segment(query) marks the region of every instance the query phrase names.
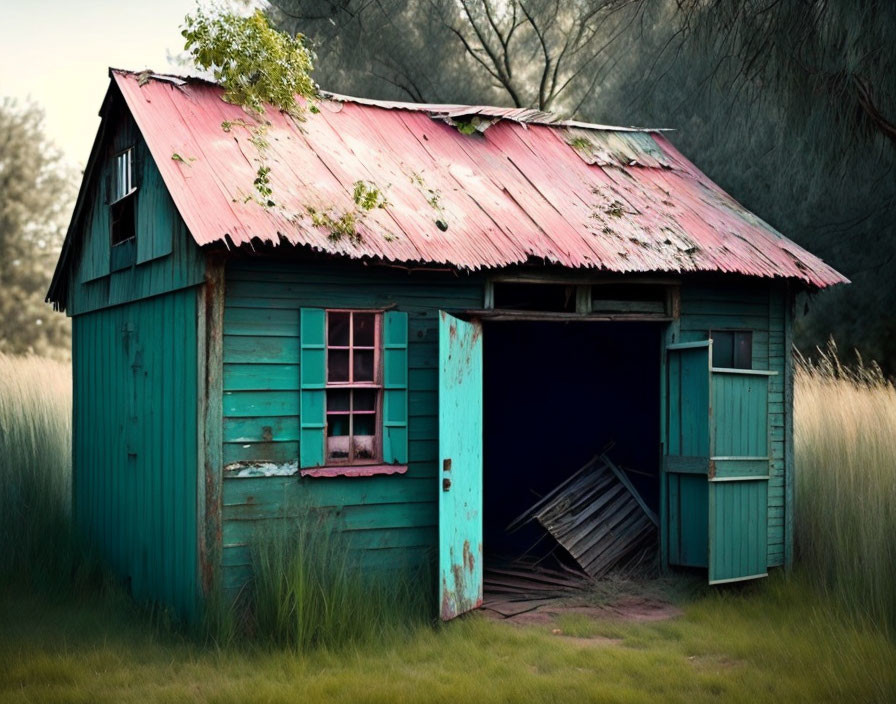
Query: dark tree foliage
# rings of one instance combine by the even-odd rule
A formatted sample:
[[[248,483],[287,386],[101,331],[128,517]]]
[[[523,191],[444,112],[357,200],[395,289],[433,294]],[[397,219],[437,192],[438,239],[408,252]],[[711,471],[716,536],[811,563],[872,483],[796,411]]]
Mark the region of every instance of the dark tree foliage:
[[[612,57],[612,48],[641,15],[641,3],[631,0],[421,0],[410,2],[395,0],[273,0],[271,14],[282,28],[309,36],[318,55],[316,78],[325,89],[361,96],[432,102],[487,102],[576,112],[579,101],[597,88]]]
[[[52,311],[44,299],[57,259],[74,196],[74,175],[64,166],[59,153],[48,142],[43,132],[41,111],[33,105],[22,106],[10,99],[4,99],[0,105],[0,294],[0,353],[32,353],[62,358],[69,356],[70,326],[67,318]]]
[[[855,282],[815,296],[798,325],[797,343],[804,348],[823,343],[832,333],[842,348],[856,347],[896,372],[896,276],[889,274],[896,258],[896,48],[896,3],[866,0],[646,0],[550,2],[546,0],[273,0],[272,17],[284,28],[305,33],[318,51],[316,79],[324,88],[355,95],[436,102],[490,103],[539,107],[598,122],[673,127],[672,139],[712,178],[781,231],[840,269]]]

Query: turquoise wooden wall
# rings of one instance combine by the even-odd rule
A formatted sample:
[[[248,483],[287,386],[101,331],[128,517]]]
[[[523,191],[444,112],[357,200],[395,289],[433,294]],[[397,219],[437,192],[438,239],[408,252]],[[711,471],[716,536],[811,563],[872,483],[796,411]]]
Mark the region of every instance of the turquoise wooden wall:
[[[196,333],[197,295],[194,289],[183,290],[77,316],[73,320],[73,440],[74,446],[73,503],[76,522],[100,556],[122,579],[129,580],[134,597],[140,601],[156,601],[171,605],[180,616],[193,617],[197,603],[197,356]]]
[[[438,309],[471,309],[482,305],[483,286],[480,278],[439,274],[426,275],[350,264],[297,263],[275,260],[229,261],[226,272],[223,353],[223,459],[225,467],[246,461],[295,462],[299,456],[300,308],[309,307],[393,308],[408,313],[409,459],[407,474],[348,478],[273,477],[239,478],[226,471],[223,484],[222,581],[226,588],[240,587],[249,575],[249,543],[254,533],[284,517],[295,516],[310,506],[328,509],[354,546],[365,549],[357,559],[372,566],[402,566],[433,558],[437,536],[437,403]]]
[[[407,475],[358,478],[237,477],[225,472],[223,491],[223,584],[234,590],[249,577],[249,544],[255,531],[284,517],[295,516],[308,505],[330,509],[358,547],[371,548],[358,558],[370,565],[399,564],[434,553],[437,536],[437,309],[469,309],[483,306],[483,278],[427,277],[353,265],[295,264],[274,260],[231,261],[227,267],[223,348],[223,455],[225,467],[258,460],[284,464],[296,461],[299,455],[299,310],[303,307],[396,307],[409,312],[409,402],[410,468]],[[705,340],[710,329],[750,329],[753,333],[753,367],[780,372],[769,380],[771,460],[768,507],[768,566],[785,563],[785,417],[784,413],[785,287],[780,282],[732,280],[711,282],[685,281],[681,288],[681,316],[673,328],[677,342]]]
[[[199,402],[197,308],[205,270],[205,257],[191,239],[132,120],[124,115],[112,122],[88,190],[88,203],[76,233],[66,310],[73,318],[73,508],[78,524],[100,556],[131,588],[137,600],[165,603],[187,619],[196,615],[198,592],[198,406]],[[119,271],[111,271],[107,172],[113,154],[131,145],[136,149],[137,198],[134,264]]]

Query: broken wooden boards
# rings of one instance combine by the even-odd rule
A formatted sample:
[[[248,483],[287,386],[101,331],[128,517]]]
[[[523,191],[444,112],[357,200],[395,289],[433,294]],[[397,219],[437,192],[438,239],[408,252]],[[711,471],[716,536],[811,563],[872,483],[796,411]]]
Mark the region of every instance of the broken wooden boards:
[[[639,558],[657,547],[658,518],[647,506],[627,477],[606,455],[602,454],[595,457],[568,479],[545,496],[507,527],[512,530],[534,519],[571,555],[587,574],[598,579],[620,563]]]

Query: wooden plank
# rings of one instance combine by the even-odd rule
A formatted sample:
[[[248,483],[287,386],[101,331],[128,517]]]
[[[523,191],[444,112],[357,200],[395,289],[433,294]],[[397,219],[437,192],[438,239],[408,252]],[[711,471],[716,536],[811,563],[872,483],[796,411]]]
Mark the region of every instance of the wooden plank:
[[[224,335],[223,359],[225,363],[243,363],[299,364],[299,337],[271,337],[260,335]]]
[[[224,310],[224,334],[231,335],[277,337],[290,337],[297,338],[299,334],[299,318],[297,311],[288,309],[272,309],[260,310],[256,308],[242,308],[229,305]]]
[[[324,479],[292,476],[282,477],[268,477],[240,478],[229,477],[224,480],[223,509],[225,517],[263,518],[277,516],[286,506],[295,516],[312,507],[335,507],[351,505],[414,503],[433,501],[437,498],[434,483],[430,478],[409,478],[405,476],[377,476],[365,478],[330,478]]]
[[[223,391],[223,414],[229,418],[265,417],[284,416],[299,416],[299,395],[297,391]]]
[[[299,366],[295,364],[267,364],[255,362],[253,363],[228,363],[223,366],[224,391],[260,391],[283,390],[296,390],[299,386]]]

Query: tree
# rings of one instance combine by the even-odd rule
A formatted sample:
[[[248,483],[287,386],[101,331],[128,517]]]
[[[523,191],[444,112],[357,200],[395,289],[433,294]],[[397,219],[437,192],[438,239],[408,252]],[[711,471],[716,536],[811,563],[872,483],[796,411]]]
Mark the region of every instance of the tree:
[[[430,0],[409,3],[397,0],[346,0],[327,2],[308,0],[272,0],[272,16],[280,26],[292,32],[303,31],[311,37],[320,58],[318,77],[323,86],[364,95],[432,102],[489,102],[577,112],[581,98],[599,89],[612,60],[606,60],[617,41],[642,15],[642,3],[636,0]]]
[[[70,324],[65,316],[53,313],[44,300],[64,236],[74,198],[74,175],[65,165],[60,154],[47,140],[43,131],[43,114],[33,103],[22,106],[8,97],[0,103],[0,293],[0,353],[31,353],[66,358],[70,353]]]

